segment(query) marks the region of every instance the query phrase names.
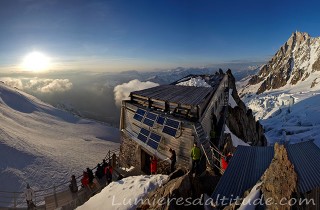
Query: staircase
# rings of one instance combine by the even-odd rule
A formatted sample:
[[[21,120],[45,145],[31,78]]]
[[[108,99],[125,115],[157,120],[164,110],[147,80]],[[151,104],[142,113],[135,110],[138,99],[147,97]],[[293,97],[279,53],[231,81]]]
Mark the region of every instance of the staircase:
[[[213,152],[213,149],[210,144],[210,141],[205,132],[203,129],[202,125],[198,122],[194,125],[196,133],[197,141],[200,145],[200,147],[206,158],[208,163],[211,168],[216,167],[221,171],[221,168],[215,164],[215,161],[221,161],[216,157],[215,156]]]

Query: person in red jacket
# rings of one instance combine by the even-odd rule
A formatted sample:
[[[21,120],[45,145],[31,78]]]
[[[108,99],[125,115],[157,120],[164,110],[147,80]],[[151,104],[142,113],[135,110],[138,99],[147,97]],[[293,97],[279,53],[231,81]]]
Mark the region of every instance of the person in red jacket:
[[[81,180],[82,186],[86,188],[89,186],[89,177],[87,172],[85,171],[83,171],[83,176]]]
[[[107,182],[106,183],[107,185],[112,182],[112,172],[113,170],[111,165],[109,165],[105,168],[106,180]]]
[[[155,156],[154,155],[151,159],[150,170],[151,174],[156,174],[157,172],[157,160]]]
[[[226,157],[226,162],[229,164],[230,161],[233,156],[234,155],[230,152],[229,152]]]
[[[226,160],[225,161],[225,157],[221,157],[221,168],[225,171],[228,166],[228,164]]]

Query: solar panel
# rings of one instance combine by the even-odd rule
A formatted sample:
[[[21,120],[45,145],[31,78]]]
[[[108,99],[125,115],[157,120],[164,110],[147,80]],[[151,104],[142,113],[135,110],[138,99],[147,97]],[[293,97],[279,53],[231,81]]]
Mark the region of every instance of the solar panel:
[[[148,112],[146,116],[148,118],[152,120],[156,120],[157,116],[156,114],[149,112]]]
[[[165,118],[160,116],[158,116],[157,121],[158,124],[163,125],[164,124]]]
[[[147,118],[144,118],[144,119],[143,123],[149,126],[149,127],[153,127],[154,123],[154,121]]]
[[[138,121],[141,122],[146,112],[145,110],[141,109],[137,109],[137,110],[133,118]]]
[[[177,121],[171,119],[167,119],[165,125],[172,127],[177,129],[179,127],[180,123],[181,122]]]
[[[141,122],[143,118],[144,117],[138,114],[135,114],[133,118],[138,121]]]
[[[146,112],[145,110],[138,108],[136,112],[137,113],[140,115],[144,116]]]
[[[154,149],[158,150],[157,149],[159,144],[158,143],[151,140],[150,139],[147,143],[147,145],[148,145]]]
[[[154,141],[159,143],[161,139],[161,136],[152,132],[149,138],[150,139]]]
[[[162,132],[174,137],[176,136],[177,130],[173,128],[166,126],[164,126]]]
[[[148,137],[150,133],[150,131],[143,128],[141,128],[140,132],[137,138],[143,142],[144,142],[145,144],[148,139]]]
[[[137,138],[143,142],[146,143],[147,139],[147,137],[140,133],[139,134]]]
[[[150,131],[143,128],[142,127],[140,133],[148,137],[150,133]]]

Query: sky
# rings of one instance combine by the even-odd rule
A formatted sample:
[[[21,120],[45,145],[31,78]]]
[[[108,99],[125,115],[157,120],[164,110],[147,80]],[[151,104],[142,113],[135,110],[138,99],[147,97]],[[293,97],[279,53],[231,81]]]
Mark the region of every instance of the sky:
[[[252,62],[266,62],[290,36],[296,30],[307,32],[312,36],[320,36],[320,14],[318,10],[320,3],[315,1],[300,2],[282,0],[272,1],[204,0],[114,0],[0,0],[0,68],[2,72],[23,70],[22,62],[25,56],[32,52],[41,52],[50,58],[50,71],[83,71],[114,72],[128,70],[142,70],[165,69],[177,67],[194,67],[209,66],[221,63]]]

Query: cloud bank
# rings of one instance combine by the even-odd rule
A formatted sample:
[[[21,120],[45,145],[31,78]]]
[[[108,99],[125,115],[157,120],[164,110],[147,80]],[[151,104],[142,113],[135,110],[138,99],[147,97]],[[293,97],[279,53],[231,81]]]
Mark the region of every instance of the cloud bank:
[[[2,77],[1,79],[0,77],[0,81],[2,81],[9,86],[24,90],[42,93],[43,93],[64,92],[69,90],[73,87],[72,81],[71,83],[69,79],[53,79],[33,78],[27,78],[21,79],[6,77]]]
[[[63,92],[71,89],[72,87],[72,83],[68,80],[70,79],[37,79],[37,78],[29,81],[26,85],[29,89],[35,90],[39,92],[45,93],[58,92]]]
[[[0,80],[1,81],[5,83],[7,85],[11,87],[17,88],[21,90],[23,89],[23,84],[21,80],[19,79],[7,77],[1,77]]]
[[[146,81],[148,82],[142,82],[136,79],[134,80],[132,80],[127,83],[124,83],[120,85],[118,85],[114,88],[114,92],[115,102],[117,106],[119,106],[121,105],[121,101],[124,100],[129,99],[130,92],[135,91],[141,90],[157,86],[160,84],[152,82]]]

